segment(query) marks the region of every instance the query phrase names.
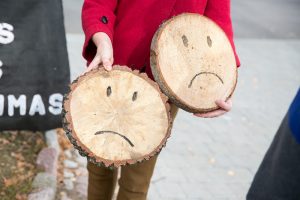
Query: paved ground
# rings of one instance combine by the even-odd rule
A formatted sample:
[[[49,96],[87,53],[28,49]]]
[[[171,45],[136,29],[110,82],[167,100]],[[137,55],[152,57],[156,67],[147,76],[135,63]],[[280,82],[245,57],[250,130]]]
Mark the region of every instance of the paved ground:
[[[243,66],[239,70],[239,82],[234,97],[234,109],[228,114],[222,117],[214,119],[199,119],[186,112],[180,111],[175,123],[173,133],[166,146],[161,153],[152,182],[148,199],[155,200],[159,199],[170,200],[180,199],[229,200],[239,200],[244,199],[252,179],[265,152],[268,147],[279,124],[285,113],[292,98],[300,84],[300,55],[300,24],[299,15],[300,3],[296,0],[290,0],[279,3],[279,0],[251,1],[244,2],[232,0],[233,19],[237,37],[236,42],[237,49]],[[84,37],[80,31],[79,16],[81,1],[64,0],[66,12],[66,25],[69,54],[73,78],[83,71],[84,62],[81,57],[81,49]]]
[[[300,24],[299,15],[300,1],[298,0],[254,0],[248,1],[232,0],[232,16],[233,22],[235,29],[235,34],[238,38],[242,38],[277,39],[282,39],[299,38],[300,34]]]

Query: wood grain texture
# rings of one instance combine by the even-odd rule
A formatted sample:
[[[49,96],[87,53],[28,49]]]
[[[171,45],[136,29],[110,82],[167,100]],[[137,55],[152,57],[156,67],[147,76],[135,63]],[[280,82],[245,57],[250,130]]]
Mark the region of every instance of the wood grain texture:
[[[158,85],[144,74],[132,70],[124,66],[114,66],[112,71],[108,72],[101,68],[89,72],[81,76],[70,85],[70,93],[64,97],[64,125],[67,135],[74,146],[78,149],[81,154],[85,156],[94,163],[108,167],[117,167],[128,164],[132,164],[146,160],[158,153],[165,144],[167,139],[170,135],[171,124],[170,113],[170,107],[167,102],[168,98],[160,92]]]
[[[162,90],[170,99],[174,103],[179,107],[187,111],[195,113],[203,113],[219,109],[215,102],[218,99],[228,99],[232,94],[235,88],[237,81],[237,69],[233,50],[225,33],[219,26],[209,19],[203,16],[196,14],[185,13],[174,17],[162,24],[155,34],[152,41],[150,58],[152,71],[154,77]]]

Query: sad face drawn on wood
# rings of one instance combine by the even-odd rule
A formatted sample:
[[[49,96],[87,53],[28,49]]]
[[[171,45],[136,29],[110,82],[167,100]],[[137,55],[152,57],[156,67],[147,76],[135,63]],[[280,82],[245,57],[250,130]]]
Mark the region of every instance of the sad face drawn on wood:
[[[217,109],[215,102],[218,99],[227,99],[232,93],[235,87],[237,79],[237,74],[235,58],[231,45],[227,37],[221,28],[215,23],[206,17],[196,14],[182,14],[171,19],[164,23],[156,33],[153,39],[151,47],[151,65],[156,82],[157,81],[164,92],[178,106],[190,112],[206,112]]]
[[[112,165],[117,166],[129,163],[130,164],[144,159],[148,159],[159,151],[165,143],[170,131],[169,105],[166,103],[167,99],[159,90],[158,86],[144,74],[142,75],[136,71],[132,71],[128,68],[115,66],[113,71],[107,72],[103,69],[93,71],[79,78],[71,87],[71,92],[64,104],[67,112],[66,117],[71,126],[72,137],[76,140],[79,146],[96,159],[96,162],[101,162],[108,166]]]

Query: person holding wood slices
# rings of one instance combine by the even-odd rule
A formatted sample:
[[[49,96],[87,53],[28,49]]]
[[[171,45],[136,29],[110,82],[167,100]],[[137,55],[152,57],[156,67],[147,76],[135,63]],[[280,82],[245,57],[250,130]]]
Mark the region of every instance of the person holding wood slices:
[[[197,13],[205,16],[211,19],[221,27],[227,36],[230,42],[235,55],[237,68],[240,63],[235,51],[233,40],[232,24],[230,14],[230,0],[157,0],[145,0],[141,1],[121,0],[85,0],[82,9],[82,24],[85,35],[85,41],[83,49],[83,56],[87,60],[88,66],[86,71],[89,71],[101,65],[108,71],[112,70],[113,64],[126,65],[133,69],[136,69],[146,73],[149,77],[153,79],[150,66],[150,48],[152,37],[162,22],[176,15],[183,13]],[[121,167],[121,174],[119,182],[120,187],[117,197],[118,200],[145,200],[146,198],[157,157],[155,156],[149,160],[138,164]],[[88,195],[89,200],[111,199],[112,197],[117,178],[117,170],[113,170],[98,166],[89,162],[87,167],[89,172]],[[200,117],[217,117],[231,110],[232,104],[231,99],[225,100],[220,99],[215,102],[221,108],[211,112],[193,115]],[[174,120],[178,109],[173,105],[171,107],[171,116]]]

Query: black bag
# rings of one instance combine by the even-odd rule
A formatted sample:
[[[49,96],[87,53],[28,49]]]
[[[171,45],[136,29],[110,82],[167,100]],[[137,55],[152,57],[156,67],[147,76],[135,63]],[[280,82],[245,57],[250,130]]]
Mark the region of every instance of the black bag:
[[[70,75],[63,18],[63,13],[61,0],[0,0],[0,130],[46,130],[54,128],[61,127],[61,110],[63,94],[67,92],[67,86],[70,81]]]

